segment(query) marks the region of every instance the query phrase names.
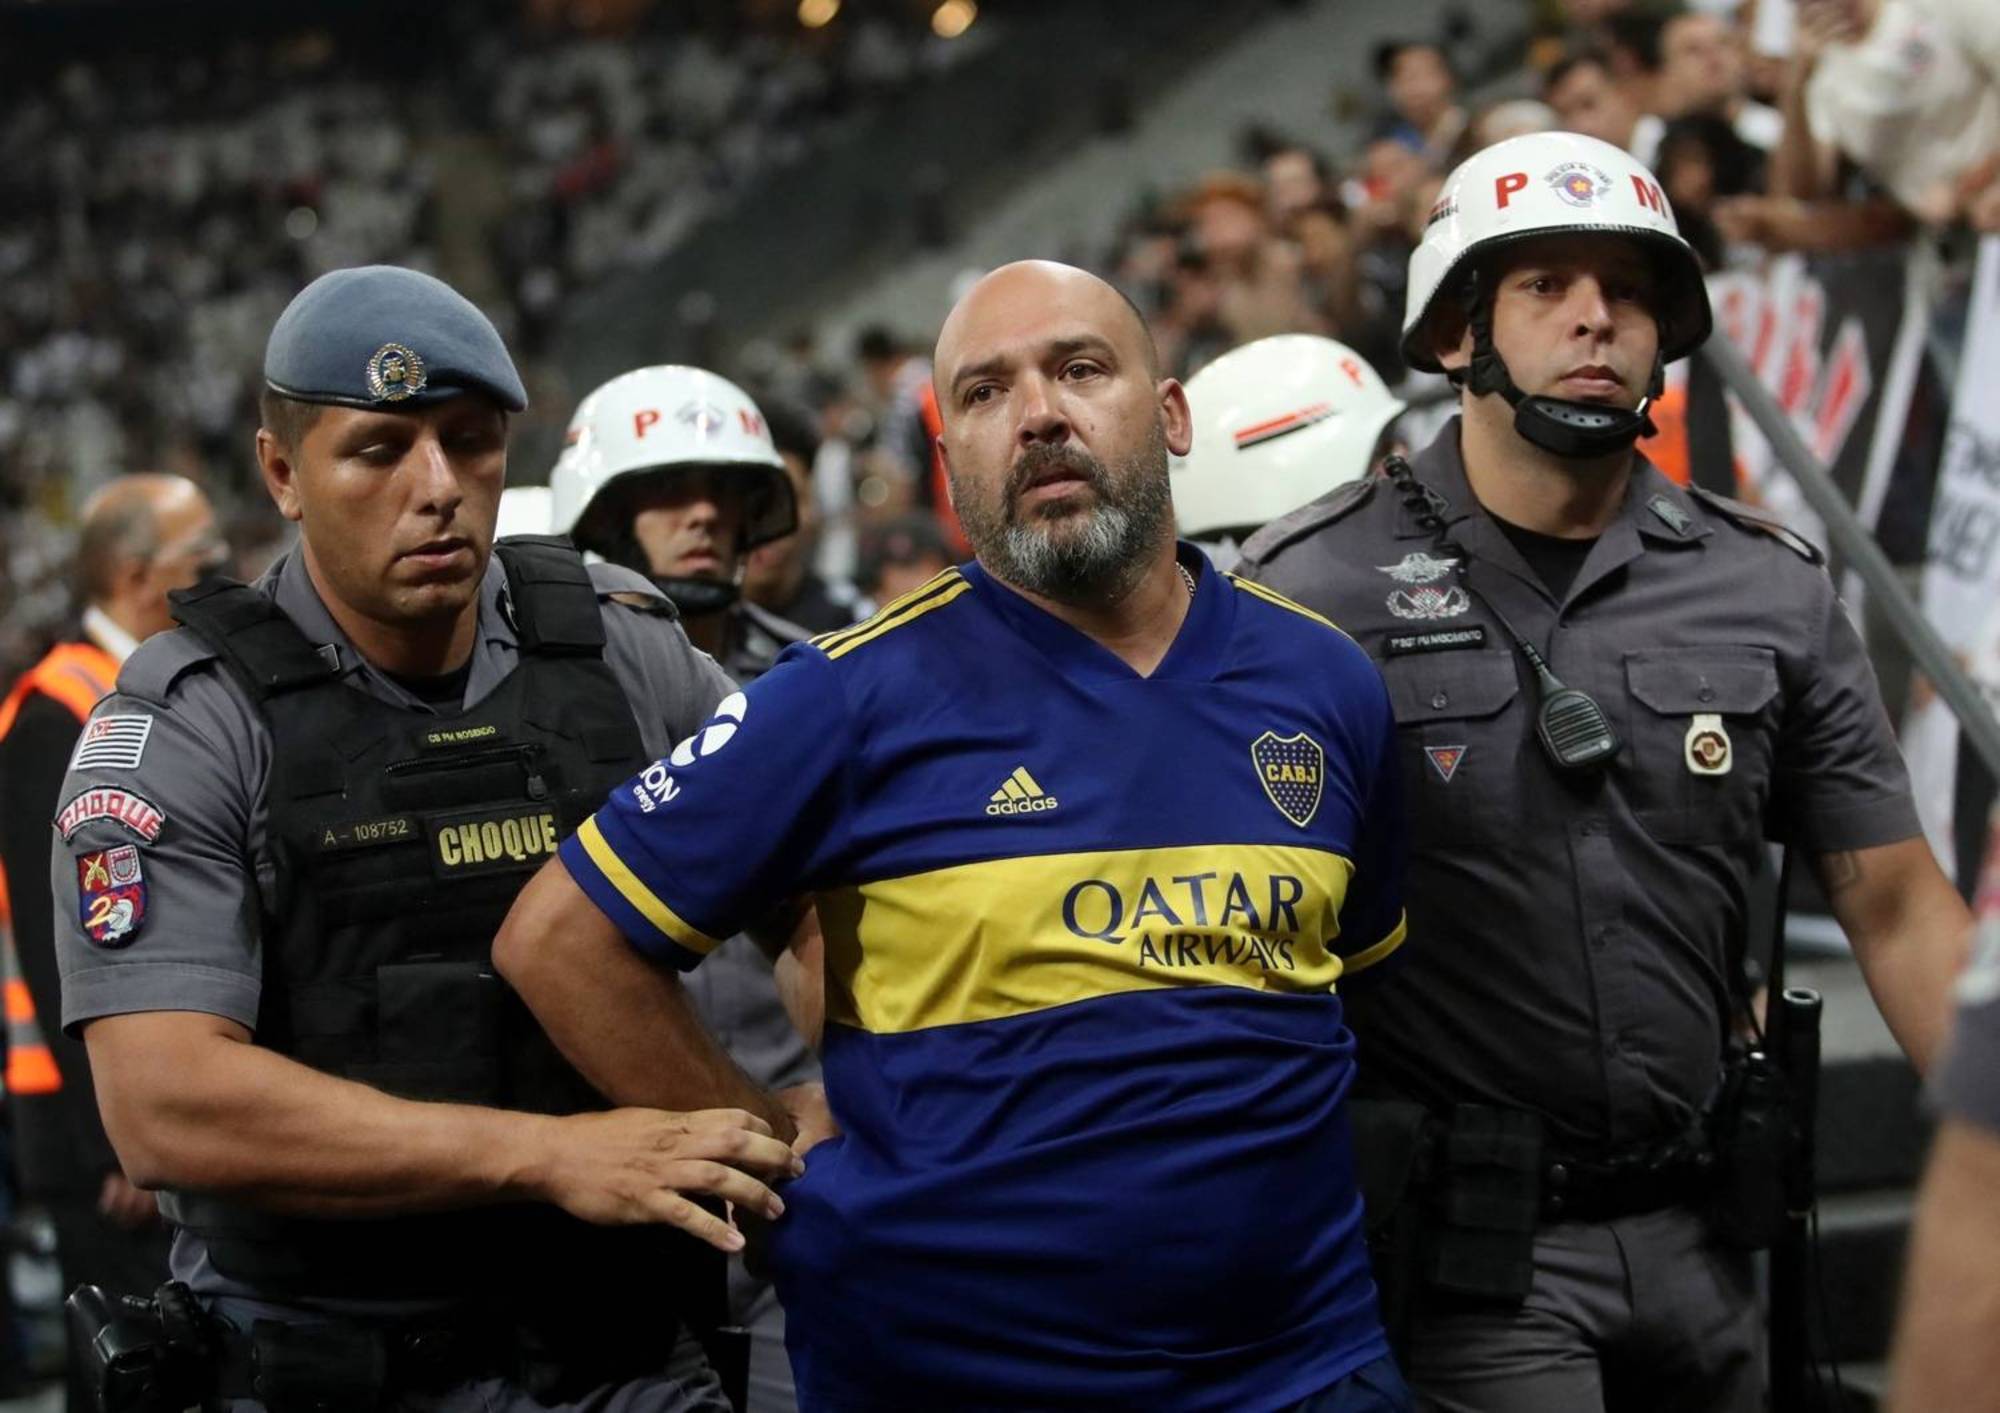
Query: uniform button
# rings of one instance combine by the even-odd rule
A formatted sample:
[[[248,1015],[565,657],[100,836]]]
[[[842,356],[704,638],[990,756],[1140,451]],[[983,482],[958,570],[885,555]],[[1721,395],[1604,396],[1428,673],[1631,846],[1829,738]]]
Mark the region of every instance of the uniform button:
[[[1448,695],[1441,690],[1434,694],[1430,701],[1431,707],[1435,710],[1443,710],[1448,704]]]
[[[1559,1190],[1566,1187],[1570,1175],[1566,1165],[1558,1163],[1551,1166],[1547,1173],[1547,1182],[1551,1188]]]
[[[1716,693],[1712,686],[1704,683],[1699,687],[1697,694],[1698,699],[1704,702],[1709,702],[1714,700]]]

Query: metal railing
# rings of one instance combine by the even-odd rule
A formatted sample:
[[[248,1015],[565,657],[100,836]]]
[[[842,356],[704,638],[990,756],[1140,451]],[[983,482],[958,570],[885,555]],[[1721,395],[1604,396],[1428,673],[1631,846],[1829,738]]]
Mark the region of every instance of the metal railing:
[[[1990,773],[2000,779],[2000,719],[1926,617],[1823,464],[1808,447],[1793,422],[1729,338],[1717,334],[1700,351],[1757,426],[1811,508],[1824,524],[1833,548],[1877,598],[1887,622],[1908,649],[1914,661],[1955,716],[1963,734]]]

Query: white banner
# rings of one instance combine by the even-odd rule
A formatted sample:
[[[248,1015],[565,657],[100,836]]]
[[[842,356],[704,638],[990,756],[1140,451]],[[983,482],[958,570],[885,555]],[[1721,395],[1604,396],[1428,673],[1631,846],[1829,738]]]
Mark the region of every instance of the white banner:
[[[1983,239],[1966,325],[1967,333],[1937,485],[1923,586],[1924,609],[1946,644],[1962,659],[1990,698],[2000,693],[2000,236]],[[1953,801],[1958,731],[1949,709],[1926,693],[1912,704],[1903,739],[1918,807],[1931,842],[1949,872],[1953,864]]]

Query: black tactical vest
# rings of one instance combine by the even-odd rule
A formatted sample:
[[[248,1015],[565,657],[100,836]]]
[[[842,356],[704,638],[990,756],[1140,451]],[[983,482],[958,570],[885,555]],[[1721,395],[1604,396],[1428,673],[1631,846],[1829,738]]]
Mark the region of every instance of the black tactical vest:
[[[606,1106],[554,1047],[490,964],[491,942],[519,889],[593,809],[646,759],[632,709],[602,653],[605,637],[595,588],[568,544],[522,538],[495,547],[506,573],[521,657],[513,671],[475,708],[439,716],[391,705],[341,681],[334,651],[314,647],[266,595],[239,584],[213,582],[174,596],[174,615],[211,645],[258,703],[274,738],[267,806],[278,905],[263,918],[263,979],[256,1042],[314,1067],[406,1097],[563,1115]],[[719,1259],[693,1241],[658,1229],[594,1228],[548,1206],[517,1205],[375,1220],[289,1218],[205,1194],[172,1193],[168,1215],[203,1236],[217,1270],[262,1291],[317,1297],[468,1298],[515,1304],[524,1285],[582,1303],[585,1290],[648,1291],[699,1317],[721,1292]]]

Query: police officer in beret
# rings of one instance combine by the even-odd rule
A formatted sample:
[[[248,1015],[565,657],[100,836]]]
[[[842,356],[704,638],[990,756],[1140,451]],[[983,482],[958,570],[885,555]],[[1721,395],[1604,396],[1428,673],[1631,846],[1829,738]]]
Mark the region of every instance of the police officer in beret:
[[[491,969],[490,940],[518,888],[607,791],[703,722],[733,685],[684,638],[671,605],[642,577],[584,564],[560,541],[492,539],[512,415],[526,405],[520,378],[488,319],[444,283],[407,269],[370,267],[328,273],[295,297],[269,338],[257,455],[268,490],[301,539],[255,586],[211,580],[176,597],[179,628],[142,646],[84,729],[61,798],[109,802],[63,813],[53,851],[66,1025],[87,1044],[107,1129],[128,1174],[160,1196],[176,1232],[172,1272],[220,1322],[211,1394],[244,1409],[714,1409],[728,1406],[689,1329],[720,1305],[721,1255],[742,1240],[700,1197],[775,1217],[782,1208],[765,1184],[799,1168],[767,1118],[740,1111],[608,1110]]]
[[[1407,1292],[1407,1372],[1424,1406],[1447,1410],[1761,1409],[1763,1395],[1747,1204],[1730,1158],[1754,1131],[1730,1120],[1724,1052],[1745,1011],[1740,983],[1748,895],[1770,839],[1798,848],[1816,872],[1894,1034],[1919,1068],[1936,1052],[1969,920],[1920,837],[1906,773],[1864,652],[1815,550],[1758,510],[1670,483],[1634,449],[1667,362],[1697,349],[1712,327],[1705,285],[1651,174],[1620,150],[1582,136],[1546,132],[1491,146],[1452,173],[1413,259],[1403,349],[1411,365],[1449,374],[1462,410],[1410,467],[1342,487],[1251,537],[1241,571],[1331,617],[1377,658],[1394,704],[1413,833],[1409,966],[1394,983],[1351,998],[1361,1086],[1381,1116],[1414,1111],[1413,1131],[1384,1121],[1362,1166],[1388,1175],[1370,1222],[1413,1211],[1377,1275]]]

